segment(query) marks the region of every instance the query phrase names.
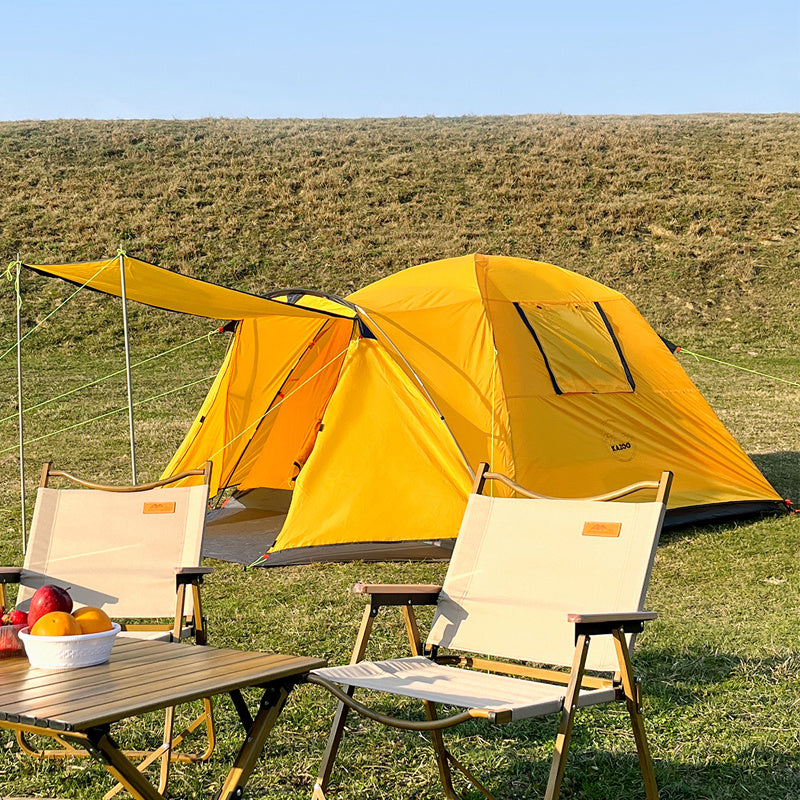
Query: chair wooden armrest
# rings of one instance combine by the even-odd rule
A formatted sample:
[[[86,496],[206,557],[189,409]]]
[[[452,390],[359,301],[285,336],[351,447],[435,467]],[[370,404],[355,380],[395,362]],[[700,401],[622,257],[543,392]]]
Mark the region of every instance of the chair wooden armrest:
[[[427,584],[372,584],[358,583],[353,586],[352,593],[370,596],[371,607],[383,606],[436,605],[441,589],[441,585]]]
[[[196,567],[177,567],[173,570],[175,574],[177,584],[186,584],[195,583],[199,584],[203,582],[203,577],[214,572],[214,569],[210,567],[194,566]]]
[[[19,567],[0,567],[0,584],[15,583],[19,583],[21,576],[22,569]]]
[[[639,612],[599,613],[571,613],[567,615],[568,622],[576,624],[576,634],[585,633],[590,635],[609,634],[615,629],[621,628],[627,633],[641,632],[644,626],[644,622],[654,620],[658,616],[656,612],[643,611]]]

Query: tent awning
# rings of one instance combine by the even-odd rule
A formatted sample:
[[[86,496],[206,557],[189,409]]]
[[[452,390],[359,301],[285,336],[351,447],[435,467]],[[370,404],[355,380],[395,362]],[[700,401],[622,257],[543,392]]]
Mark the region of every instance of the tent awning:
[[[214,319],[236,320],[274,315],[312,319],[330,316],[326,312],[303,309],[185,276],[128,256],[124,256],[125,280],[125,293],[127,298],[156,308]],[[120,262],[120,255],[109,260],[59,265],[42,265],[24,264],[25,267],[43,275],[57,277],[74,284],[119,297],[122,297]]]

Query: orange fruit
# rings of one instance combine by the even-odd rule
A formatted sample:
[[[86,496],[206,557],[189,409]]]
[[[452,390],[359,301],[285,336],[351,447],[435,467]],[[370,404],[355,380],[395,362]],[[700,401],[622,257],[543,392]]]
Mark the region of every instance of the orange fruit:
[[[72,616],[79,625],[81,633],[85,634],[102,632],[111,630],[112,626],[111,620],[104,611],[95,607],[85,606],[73,611]]]
[[[53,636],[79,635],[81,631],[80,627],[71,614],[61,611],[54,611],[44,615],[37,620],[30,632],[32,635]]]

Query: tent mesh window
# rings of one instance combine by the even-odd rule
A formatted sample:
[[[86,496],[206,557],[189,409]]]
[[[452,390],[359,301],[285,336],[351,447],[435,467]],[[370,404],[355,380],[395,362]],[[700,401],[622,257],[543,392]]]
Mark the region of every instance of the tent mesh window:
[[[546,367],[556,394],[634,392],[635,385],[618,340],[602,307],[596,302],[574,302],[553,304],[530,302],[516,302],[514,306],[537,346]]]

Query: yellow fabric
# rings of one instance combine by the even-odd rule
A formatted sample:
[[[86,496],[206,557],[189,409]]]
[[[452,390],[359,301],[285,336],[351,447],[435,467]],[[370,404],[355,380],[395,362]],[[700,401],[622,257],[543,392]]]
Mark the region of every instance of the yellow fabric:
[[[350,308],[335,300],[308,294],[309,295],[303,295],[296,301],[296,305],[300,307],[324,311],[333,314],[350,318],[355,317],[355,312]],[[289,298],[287,294],[282,294],[271,299],[285,303],[289,303]]]
[[[613,340],[598,309],[593,304],[579,303],[526,303],[516,303],[516,308],[522,313],[537,346],[545,358],[560,393],[630,392],[634,390],[627,379]]]
[[[326,320],[285,317],[267,317],[243,320],[239,325],[221,371],[183,443],[164,472],[164,476],[169,476],[211,460],[213,464],[211,495],[215,494],[228,483],[236,464],[270,408],[278,398],[279,391],[299,359],[325,324]],[[352,328],[352,321],[336,320],[331,322]]]
[[[292,505],[284,527],[273,550],[353,542],[375,542],[455,537],[471,485],[471,477],[445,426],[385,349],[375,340],[363,339],[352,342],[336,391],[331,398],[317,444],[296,483]]]
[[[130,257],[124,256],[126,295],[128,299],[158,308],[214,319],[232,320],[275,315],[313,319],[320,318],[320,314],[191,278]],[[119,297],[122,295],[121,284],[120,257],[111,260],[61,265],[24,265],[40,273],[61,278],[67,281]]]
[[[294,480],[306,461],[315,443],[325,408],[335,388],[352,333],[352,322],[332,321],[326,324],[284,382],[273,410],[254,434],[229,481],[243,490],[261,487],[284,489],[294,489]]]
[[[516,258],[474,255],[414,267],[370,285],[347,298],[364,309],[402,353],[435,400],[472,466],[485,459],[497,470],[542,493],[565,497],[602,493],[623,483],[659,475],[664,468],[676,472],[670,508],[745,500],[781,499],[721,423],[668,349],[625,297],[607,286],[555,266]],[[545,344],[569,393],[557,396],[540,351],[514,303],[544,325]],[[632,392],[607,330],[593,311],[599,302],[618,341],[636,389]],[[558,318],[572,327],[566,333],[558,328]],[[576,346],[580,332],[587,338],[585,346]]]
[[[299,309],[274,303],[288,314],[242,321],[221,372],[188,436],[164,474],[213,460],[215,486],[292,488],[294,496],[286,524],[271,552],[329,544],[451,538],[456,535],[471,481],[465,461],[474,468],[481,460],[538,492],[562,498],[600,494],[629,482],[656,478],[665,468],[675,472],[670,508],[740,501],[781,500],[711,410],[668,349],[626,298],[608,287],[555,266],[521,259],[472,255],[411,268],[362,289],[349,297],[375,339],[359,339],[353,320],[306,312],[307,318],[290,316]],[[530,327],[538,331],[563,393],[558,394]],[[283,406],[279,393],[291,386],[298,390]]]
[[[493,335],[475,279],[474,257],[465,257],[411,268],[375,283],[347,297],[364,310],[377,327],[376,333],[389,352],[400,351],[431,395],[470,464],[474,469],[480,461],[489,461],[494,469],[513,476],[513,457],[501,380],[496,373]]]
[[[780,499],[713,412],[669,350],[626,298],[596,283],[551,266],[524,263],[511,271],[505,258],[496,266],[494,258],[477,262],[498,351],[514,446],[516,478],[520,483],[542,493],[559,497],[574,497],[603,493],[618,485],[656,476],[666,468],[676,474],[669,503],[671,508],[744,500]],[[617,337],[635,384],[636,392],[556,394],[536,346],[512,303],[532,300],[540,283],[542,296],[550,300],[558,278],[563,282],[563,294],[578,304],[599,302]]]

